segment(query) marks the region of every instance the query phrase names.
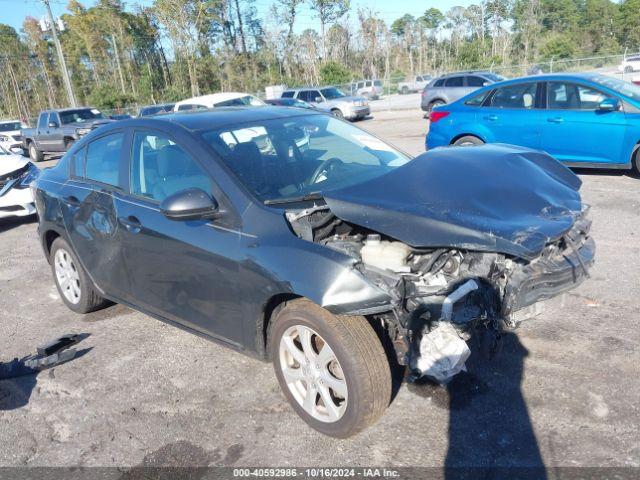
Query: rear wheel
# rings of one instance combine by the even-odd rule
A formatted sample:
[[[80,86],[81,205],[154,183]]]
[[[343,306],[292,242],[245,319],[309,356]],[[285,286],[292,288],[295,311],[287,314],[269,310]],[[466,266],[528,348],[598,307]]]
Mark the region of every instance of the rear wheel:
[[[636,176],[640,176],[640,146],[638,149],[637,147],[632,163],[632,169]]]
[[[66,151],[70,150],[75,142],[75,140],[71,138],[67,138],[64,143],[65,147],[65,151]]]
[[[435,100],[431,102],[428,107],[429,112],[433,110],[435,107],[439,107],[444,105],[446,104],[444,101],[440,100]]]
[[[324,434],[340,438],[350,437],[372,424],[379,418],[388,406],[391,396],[391,376],[389,364],[379,338],[363,316],[336,316],[304,298],[288,303],[277,315],[270,328],[269,347],[278,381],[286,397],[299,416],[310,426]]]
[[[62,237],[58,237],[53,243],[51,248],[50,261],[52,270],[57,288],[63,301],[68,308],[77,313],[88,313],[103,308],[110,303],[99,295],[80,263],[68,244]]]
[[[31,159],[35,162],[39,162],[43,160],[44,156],[42,151],[38,150],[34,142],[29,143],[29,155]]]
[[[475,136],[469,135],[460,138],[456,140],[453,144],[455,146],[472,146],[483,145],[484,141],[479,138]]]

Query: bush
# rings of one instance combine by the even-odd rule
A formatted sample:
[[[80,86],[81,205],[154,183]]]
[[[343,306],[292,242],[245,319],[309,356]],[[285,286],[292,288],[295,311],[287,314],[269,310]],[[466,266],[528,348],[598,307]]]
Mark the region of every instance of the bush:
[[[124,94],[114,87],[110,85],[102,85],[95,88],[88,97],[89,105],[102,109],[112,109],[121,108],[127,105],[135,102],[135,98],[132,95],[124,93]]]
[[[352,72],[339,63],[330,61],[324,64],[320,69],[320,80],[323,85],[334,85],[348,83],[352,80]]]

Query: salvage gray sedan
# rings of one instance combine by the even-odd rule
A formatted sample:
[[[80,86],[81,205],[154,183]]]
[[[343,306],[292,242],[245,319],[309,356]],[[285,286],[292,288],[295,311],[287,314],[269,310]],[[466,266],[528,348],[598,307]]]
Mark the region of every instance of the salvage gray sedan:
[[[389,357],[408,367],[410,380],[424,376],[444,383],[463,368],[469,354],[466,341],[480,329],[498,334],[529,316],[540,301],[577,286],[587,275],[595,250],[580,193],[580,179],[545,153],[503,145],[435,150],[413,159],[377,138],[341,120],[320,112],[278,107],[224,109],[128,120],[104,126],[79,140],[54,168],[43,171],[35,186],[40,238],[61,298],[72,311],[86,313],[117,301],[194,333],[274,363],[276,376],[290,404],[310,426],[328,435],[347,438],[376,421],[388,407],[393,389]]]

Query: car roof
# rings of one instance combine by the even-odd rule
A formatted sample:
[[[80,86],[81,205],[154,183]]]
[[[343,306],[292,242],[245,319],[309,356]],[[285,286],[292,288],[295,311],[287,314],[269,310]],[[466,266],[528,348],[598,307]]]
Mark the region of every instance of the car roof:
[[[542,74],[525,76],[501,81],[494,83],[488,87],[494,88],[503,85],[534,81],[552,81],[556,80],[577,81],[593,81],[594,78],[603,76],[602,74],[594,73],[549,73],[547,74]]]
[[[327,85],[325,86],[320,86],[300,87],[287,89],[286,91],[296,91],[315,90],[319,90],[329,88],[338,88],[333,85]]]
[[[220,107],[209,110],[176,112],[155,116],[120,121],[115,123],[118,127],[131,126],[140,126],[145,124],[149,127],[156,125],[171,123],[179,125],[189,130],[194,131],[213,129],[248,122],[269,120],[281,118],[296,117],[307,115],[325,114],[317,111],[297,108],[266,105],[266,106]]]
[[[55,109],[44,110],[40,113],[51,112],[56,112],[61,113],[69,111],[86,110],[94,110],[92,109],[99,110],[95,107],[87,106],[79,106],[77,107],[70,107]]]

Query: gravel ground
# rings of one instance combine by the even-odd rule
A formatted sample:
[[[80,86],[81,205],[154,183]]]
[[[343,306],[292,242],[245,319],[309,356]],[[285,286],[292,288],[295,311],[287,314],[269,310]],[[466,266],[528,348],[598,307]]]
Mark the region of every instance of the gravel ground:
[[[271,366],[189,334],[119,305],[83,317],[68,311],[58,297],[48,265],[39,246],[33,220],[0,222],[0,361],[31,354],[38,344],[70,331],[91,334],[78,347],[84,354],[69,363],[35,375],[0,382],[0,466],[124,466],[149,465],[318,466],[498,466],[640,466],[639,356],[640,218],[640,180],[620,172],[580,172],[585,202],[592,204],[593,233],[599,248],[591,279],[564,297],[549,301],[544,315],[505,337],[503,352],[491,361],[475,352],[467,373],[459,376],[446,388],[426,385],[402,387],[385,415],[376,425],[352,439],[339,441],[316,434],[298,419],[281,394]],[[381,113],[358,124],[412,153],[421,153],[427,124],[419,110]]]

